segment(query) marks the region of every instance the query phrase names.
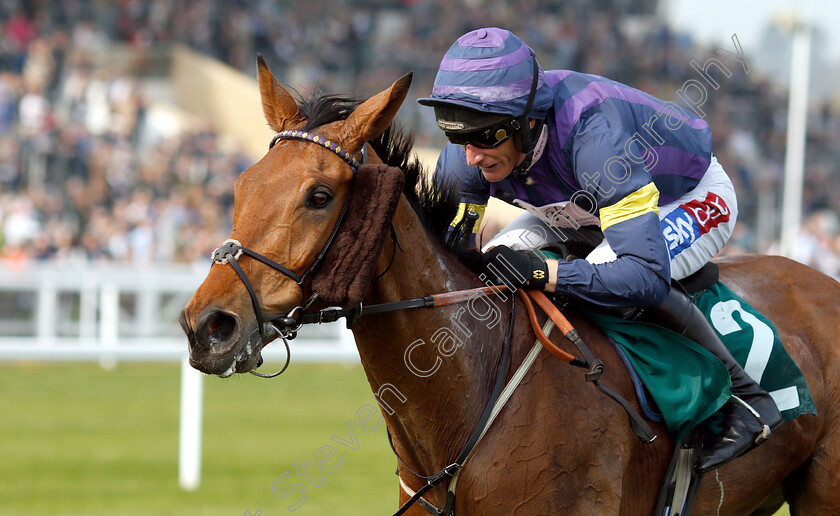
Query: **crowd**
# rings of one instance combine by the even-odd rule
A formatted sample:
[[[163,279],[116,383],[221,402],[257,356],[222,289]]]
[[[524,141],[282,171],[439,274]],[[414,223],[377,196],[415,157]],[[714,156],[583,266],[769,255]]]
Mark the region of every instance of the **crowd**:
[[[171,135],[149,134],[146,118],[147,104],[135,76],[125,69],[99,69],[93,57],[115,37],[92,22],[73,24],[60,9],[57,13],[17,11],[3,14],[0,37],[0,178],[0,258],[13,265],[38,260],[65,262],[108,261],[145,265],[157,262],[205,262],[211,249],[228,235],[234,179],[252,160],[223,139],[211,127],[200,127]]]
[[[109,260],[136,263],[206,261],[207,252],[225,238],[230,226],[232,181],[252,161],[212,128],[202,127],[164,138],[149,134],[146,113],[149,102],[128,69],[98,69],[91,56],[115,42],[142,48],[179,41],[253,75],[255,54],[261,53],[285,84],[367,96],[411,69],[415,74],[412,96],[427,96],[442,54],[457,36],[476,26],[508,27],[535,48],[543,68],[569,68],[609,77],[671,100],[685,81],[697,75],[688,63],[718,56],[713,48],[702,48],[655,18],[656,0],[629,3],[616,0],[525,0],[513,3],[500,0],[312,0],[305,2],[258,0],[158,0],[22,2],[0,2],[0,258],[15,260]],[[732,74],[718,90],[710,90],[705,108],[715,139],[715,152],[735,180],[741,206],[741,225],[726,252],[765,251],[778,231],[787,111],[786,91],[730,60]],[[840,213],[840,176],[837,172],[840,115],[827,104],[813,111],[809,119],[805,195],[805,215]],[[414,131],[419,144],[439,146],[443,143],[430,113],[408,100],[399,116]],[[819,242],[838,242],[820,247],[819,254],[840,255],[837,223],[806,224],[805,232],[820,231]],[[818,260],[834,274],[840,273],[840,259]]]

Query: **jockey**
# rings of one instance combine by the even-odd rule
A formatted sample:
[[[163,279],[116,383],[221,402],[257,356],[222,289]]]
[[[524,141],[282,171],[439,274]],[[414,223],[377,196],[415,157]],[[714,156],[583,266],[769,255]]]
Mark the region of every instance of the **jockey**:
[[[732,182],[711,152],[712,138],[708,123],[675,105],[603,77],[565,70],[542,71],[532,50],[510,31],[484,27],[461,36],[444,55],[430,96],[418,102],[433,107],[437,122],[449,140],[439,158],[435,175],[455,178],[459,182],[462,205],[455,226],[468,208],[483,214],[490,195],[525,209],[524,213],[486,244],[482,261],[487,279],[515,287],[536,288],[607,307],[646,307],[657,322],[693,340],[722,360],[732,379],[732,396],[722,408],[724,430],[704,443],[697,469],[706,472],[750,450],[783,422],[773,399],[744,372],[691,299],[670,284],[697,272],[725,245],[737,219],[737,202]],[[534,251],[566,242],[569,230],[599,226],[601,243],[584,259],[556,260]]]

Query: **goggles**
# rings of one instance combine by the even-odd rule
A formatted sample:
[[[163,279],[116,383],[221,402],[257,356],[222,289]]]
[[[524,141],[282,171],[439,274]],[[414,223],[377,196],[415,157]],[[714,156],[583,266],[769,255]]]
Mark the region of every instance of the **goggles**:
[[[466,132],[455,132],[445,131],[446,136],[450,142],[456,145],[465,146],[469,144],[479,148],[486,149],[494,148],[502,144],[510,138],[516,131],[520,129],[520,123],[515,119],[509,119],[479,130]]]

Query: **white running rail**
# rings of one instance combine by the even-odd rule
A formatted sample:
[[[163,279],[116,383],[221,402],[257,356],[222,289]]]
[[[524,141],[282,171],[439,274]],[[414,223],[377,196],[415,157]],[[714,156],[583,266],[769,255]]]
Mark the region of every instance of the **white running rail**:
[[[0,361],[98,361],[103,367],[112,368],[119,361],[173,361],[182,363],[179,468],[179,481],[182,489],[195,490],[200,483],[203,388],[202,375],[187,365],[187,343],[178,323],[179,313],[206,275],[207,268],[160,266],[139,269],[104,265],[64,266],[41,264],[23,266],[13,262],[0,262]],[[340,322],[303,328],[291,345],[292,361],[359,362],[359,357],[351,332]],[[284,345],[275,343],[264,350],[263,356],[267,362],[281,362],[286,358]]]

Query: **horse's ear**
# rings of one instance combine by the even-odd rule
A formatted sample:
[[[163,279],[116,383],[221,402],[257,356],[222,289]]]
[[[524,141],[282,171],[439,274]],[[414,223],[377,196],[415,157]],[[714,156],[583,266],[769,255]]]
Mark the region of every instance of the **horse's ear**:
[[[276,80],[262,56],[258,54],[257,63],[258,79],[265,118],[272,129],[277,132],[301,127],[305,123],[305,119],[301,114],[294,99]]]
[[[378,136],[386,129],[393,119],[407,95],[413,74],[409,72],[395,82],[386,90],[368,99],[353,111],[342,126],[342,141],[347,149],[358,150],[366,142]]]

